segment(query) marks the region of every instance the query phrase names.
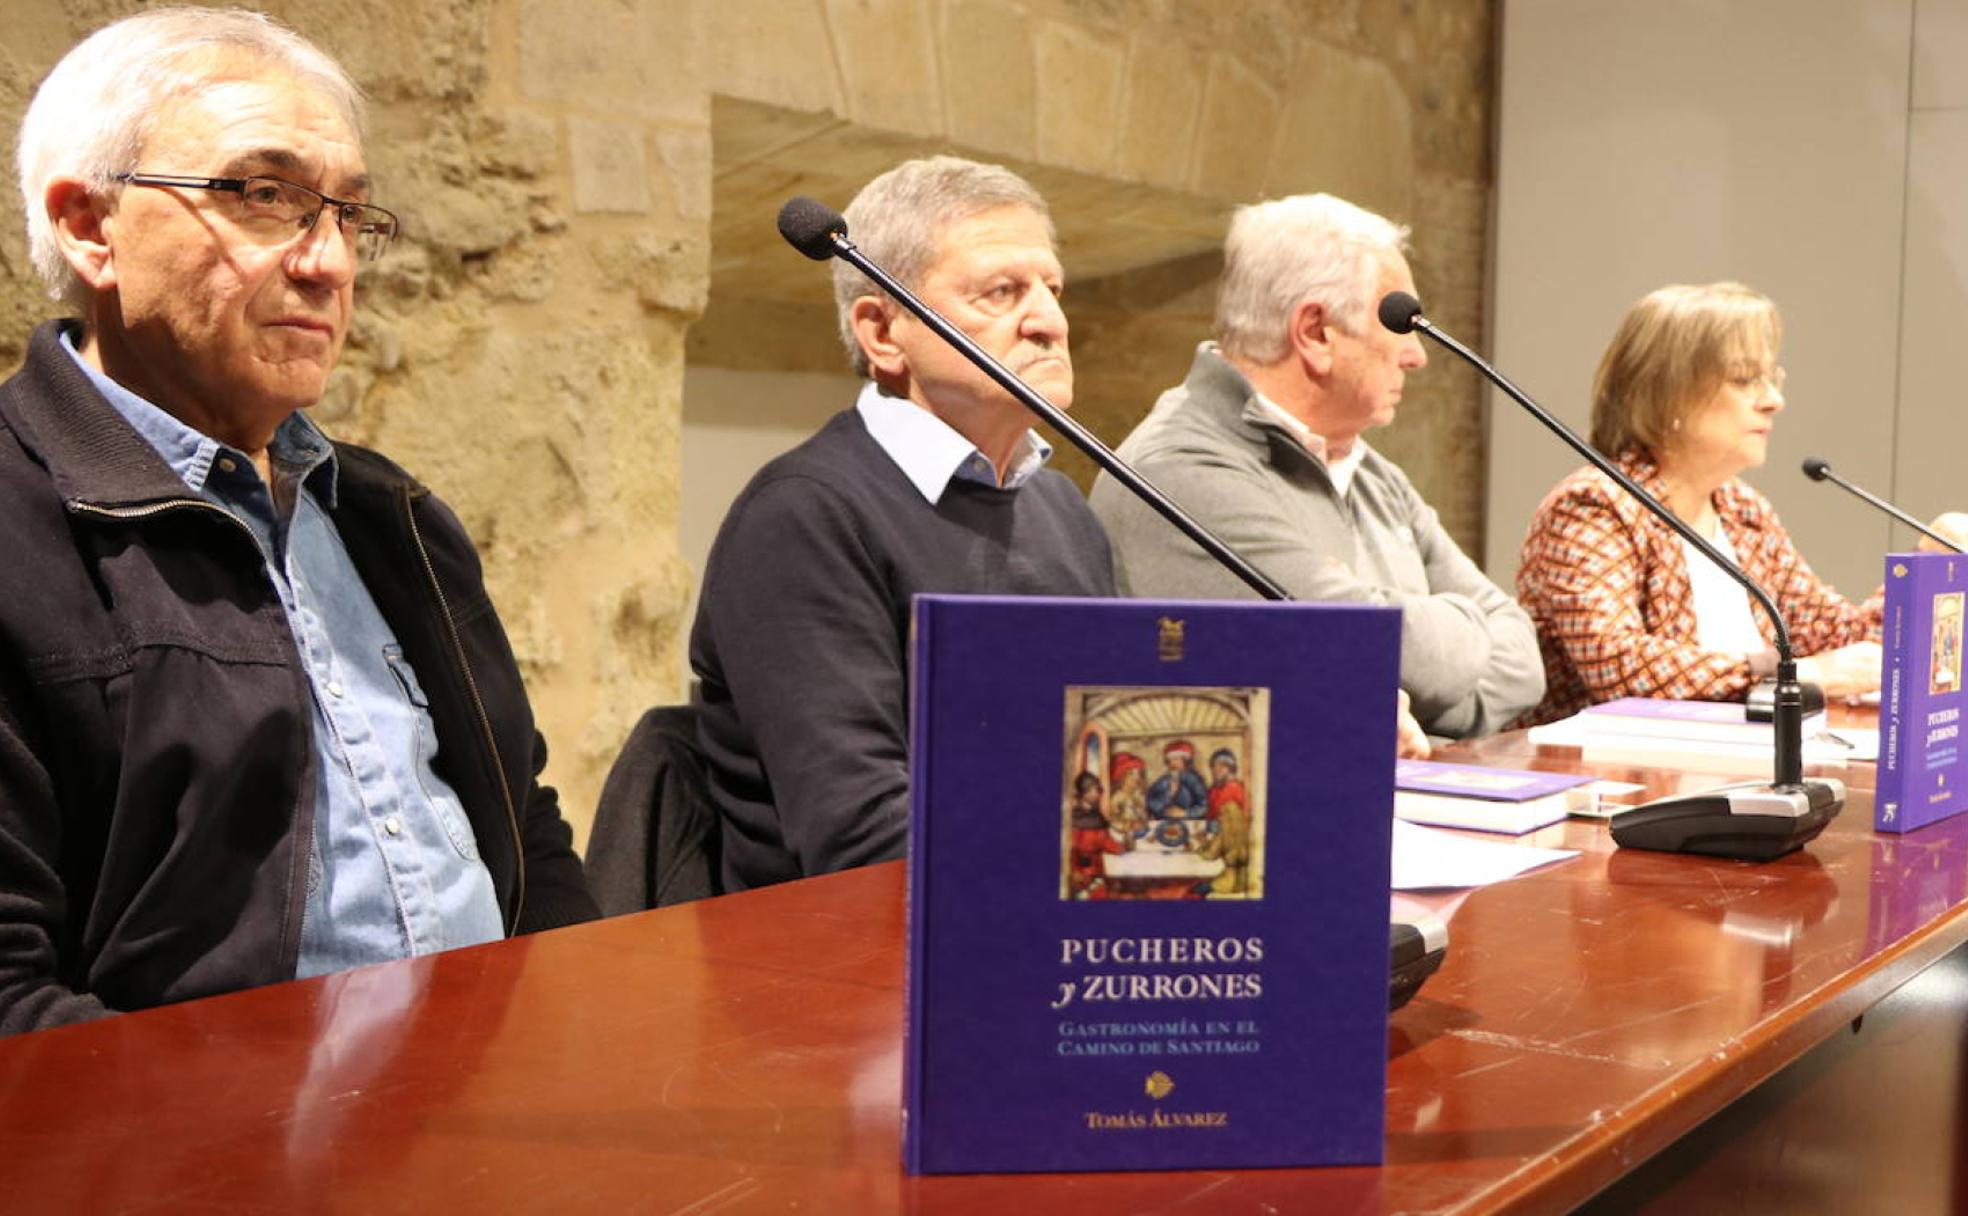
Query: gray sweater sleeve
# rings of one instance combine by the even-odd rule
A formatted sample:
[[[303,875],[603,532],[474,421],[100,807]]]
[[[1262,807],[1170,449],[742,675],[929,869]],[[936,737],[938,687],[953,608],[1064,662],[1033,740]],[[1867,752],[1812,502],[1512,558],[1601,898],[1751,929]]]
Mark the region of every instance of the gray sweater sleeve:
[[[1429,733],[1459,737],[1494,732],[1537,702],[1543,691],[1543,671],[1532,624],[1521,608],[1469,561],[1397,468],[1372,456],[1355,479],[1351,511],[1324,486],[1290,485],[1252,453],[1235,447],[1190,444],[1141,454],[1141,469],[1177,501],[1299,600],[1390,605],[1403,608],[1402,683],[1413,699],[1415,715]],[[1110,535],[1123,594],[1159,597],[1249,597],[1254,594],[1105,475],[1090,499]],[[1399,578],[1388,571],[1402,564],[1410,568]]]
[[[1443,529],[1436,512],[1423,501],[1403,476],[1400,480],[1410,532],[1426,573],[1427,592],[1383,588],[1384,601],[1404,608],[1402,680],[1413,701],[1415,716],[1431,734],[1466,737],[1497,732],[1538,703],[1544,692],[1544,671],[1533,622],[1516,601],[1485,576]]]

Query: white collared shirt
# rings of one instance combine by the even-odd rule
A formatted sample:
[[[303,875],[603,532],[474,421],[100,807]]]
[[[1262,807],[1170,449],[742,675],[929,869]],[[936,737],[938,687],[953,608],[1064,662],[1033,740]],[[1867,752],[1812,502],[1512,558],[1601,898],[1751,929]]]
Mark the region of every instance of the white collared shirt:
[[[931,504],[937,503],[951,480],[963,480],[1006,490],[1019,488],[1043,467],[1054,449],[1035,432],[1028,429],[1013,454],[1008,473],[1000,485],[994,465],[971,441],[928,410],[910,400],[886,394],[873,382],[866,382],[855,405],[871,436]]]
[[[1312,430],[1307,424],[1258,391],[1254,396],[1256,403],[1296,437],[1307,450],[1325,466],[1339,497],[1346,498],[1353,478],[1364,458],[1366,446],[1364,439],[1356,438],[1347,455],[1335,460],[1328,457],[1326,440]]]

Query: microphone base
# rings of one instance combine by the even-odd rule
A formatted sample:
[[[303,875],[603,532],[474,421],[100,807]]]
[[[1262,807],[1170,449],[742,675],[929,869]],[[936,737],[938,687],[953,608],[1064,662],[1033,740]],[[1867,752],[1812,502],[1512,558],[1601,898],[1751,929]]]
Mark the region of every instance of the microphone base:
[[[1699,794],[1660,799],[1610,817],[1613,838],[1620,847],[1711,856],[1758,862],[1770,861],[1790,853],[1816,837],[1842,809],[1846,796],[1845,785],[1834,778],[1810,778],[1793,785],[1747,782],[1719,787]]]
[[[1390,922],[1390,979],[1389,1010],[1399,1009],[1417,993],[1423,984],[1440,966],[1448,950],[1448,927],[1439,917],[1429,916],[1415,922]]]

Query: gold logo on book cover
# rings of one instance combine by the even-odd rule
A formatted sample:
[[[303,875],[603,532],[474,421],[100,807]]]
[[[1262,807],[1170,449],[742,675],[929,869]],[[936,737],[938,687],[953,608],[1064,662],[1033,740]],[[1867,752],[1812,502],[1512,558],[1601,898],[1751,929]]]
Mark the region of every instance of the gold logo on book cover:
[[[1173,1080],[1164,1072],[1157,1070],[1147,1077],[1144,1085],[1144,1089],[1147,1095],[1158,1101],[1168,1096],[1175,1087]]]
[[[1185,622],[1180,619],[1163,617],[1159,618],[1158,653],[1159,659],[1164,662],[1178,662],[1184,658],[1185,642]]]
[[[1908,572],[1908,568],[1902,563],[1895,563],[1891,570],[1894,577],[1905,577]]]

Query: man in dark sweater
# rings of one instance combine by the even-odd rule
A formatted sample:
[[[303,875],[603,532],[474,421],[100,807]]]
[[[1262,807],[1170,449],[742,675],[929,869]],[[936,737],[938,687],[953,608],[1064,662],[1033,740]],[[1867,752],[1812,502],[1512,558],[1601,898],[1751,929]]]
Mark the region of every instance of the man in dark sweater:
[[[856,403],[798,447],[764,467],[733,504],[710,554],[690,650],[703,701],[701,738],[722,823],[723,880],[734,891],[895,858],[905,853],[908,821],[907,652],[911,597],[919,592],[1091,596],[1113,595],[1110,554],[1104,535],[1074,485],[1042,465],[1050,453],[1022,406],[852,268],[837,260],[833,266],[841,331],[855,371],[868,379]],[[1028,183],[1002,168],[941,156],[905,163],[870,182],[845,211],[857,244],[992,354],[1061,407],[1071,405],[1072,383],[1060,268],[1046,205]]]

